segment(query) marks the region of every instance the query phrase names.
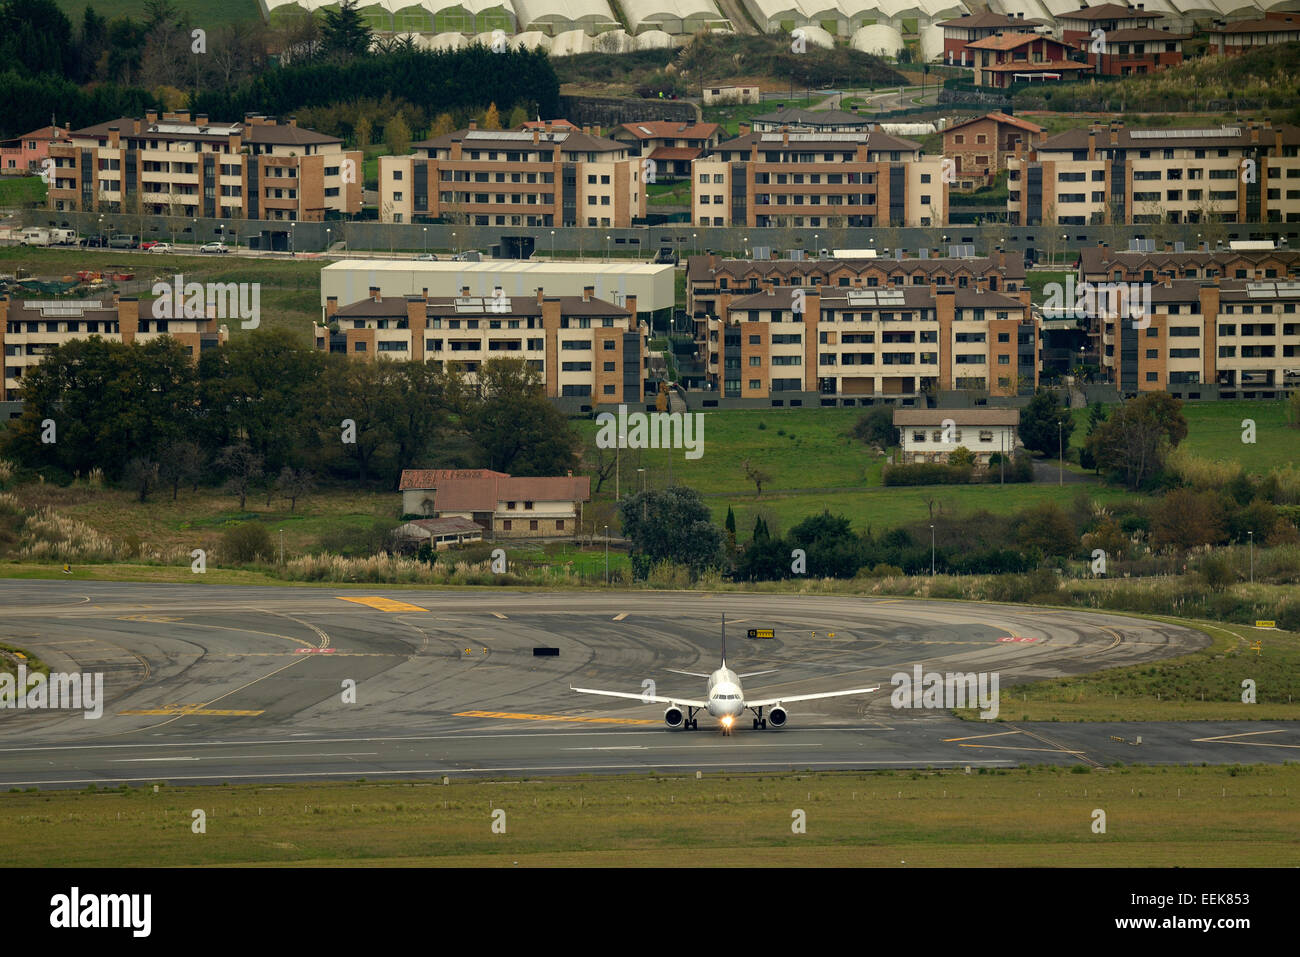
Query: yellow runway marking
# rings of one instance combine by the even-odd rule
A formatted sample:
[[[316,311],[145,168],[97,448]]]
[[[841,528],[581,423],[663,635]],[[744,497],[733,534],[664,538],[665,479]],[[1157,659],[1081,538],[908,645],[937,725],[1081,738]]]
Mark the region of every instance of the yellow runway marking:
[[[498,612],[491,612],[497,619],[504,620],[508,620],[508,616]]]
[[[998,749],[1029,751],[1070,754],[1075,755],[1082,755],[1084,752],[1076,750],[1053,748],[1034,748],[994,745],[960,744],[959,747]]]
[[[942,739],[945,742],[956,742],[1003,736],[1023,733],[1019,731],[1009,731],[1007,732],[993,733],[989,734],[956,738]]]
[[[262,714],[264,710],[247,710],[207,709],[197,702],[188,704],[168,704],[156,709],[132,709],[119,712],[120,715],[165,715],[184,716],[188,715],[223,716],[257,716]]]
[[[1193,739],[1194,743],[1199,742],[1212,743],[1210,742],[1255,746],[1291,748],[1300,749],[1300,745],[1292,744],[1282,744],[1270,742],[1251,742],[1232,740],[1231,739],[1251,736],[1255,735],[1281,733],[1284,729],[1274,729],[1274,730],[1250,732],[1197,739]]]
[[[616,622],[621,622],[626,618],[628,613],[624,612],[614,617],[612,620]]]
[[[336,596],[338,599],[368,606],[385,612],[414,611],[424,612],[429,610],[416,605],[379,596],[358,597]]]
[[[163,623],[180,621],[183,619],[176,617],[160,617],[140,615],[121,617],[116,620],[130,621],[153,622]]]
[[[570,716],[544,715],[487,711],[468,711],[454,714],[454,716],[519,720],[548,721],[633,725],[653,725],[659,722],[652,720],[584,717]]]

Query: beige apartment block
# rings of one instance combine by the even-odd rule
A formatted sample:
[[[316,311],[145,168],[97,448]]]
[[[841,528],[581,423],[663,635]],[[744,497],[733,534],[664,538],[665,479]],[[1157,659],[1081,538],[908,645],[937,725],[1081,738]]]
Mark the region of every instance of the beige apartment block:
[[[297,127],[295,119],[280,120],[249,113],[242,122],[211,123],[204,114],[147,112],[144,119],[125,117],[71,132],[68,141],[51,144],[50,155],[54,162],[49,189],[50,210],[232,219],[323,221],[327,213],[356,214],[362,203],[362,152],[344,150],[340,139]]]
[[[1239,125],[1201,128],[1128,129],[1119,121],[1066,131],[1008,159],[1008,218],[1013,225],[1082,225],[1095,224],[1300,222],[1300,128],[1286,125],[1275,127],[1250,121]]]
[[[490,296],[472,296],[467,286],[457,297],[383,296],[375,286],[366,299],[341,306],[333,296],[327,300],[327,319],[333,328],[315,326],[315,348],[361,359],[396,359],[433,363],[443,369],[458,367],[472,383],[482,361],[494,358],[521,358],[540,373],[548,397],[584,400],[593,405],[643,402],[649,365],[647,325],[636,320],[636,296],[628,295],[625,307],[598,299],[589,285],[580,296],[548,296],[541,288],[531,297],[508,296],[501,290]]]
[[[878,132],[797,132],[786,129],[774,132],[751,132],[720,144],[711,154],[694,162],[692,173],[692,223],[701,226],[733,226],[803,228],[898,226],[938,226],[946,223],[947,187],[943,181],[943,157],[924,157],[919,143]]]
[[[380,221],[398,223],[441,221],[482,226],[569,226],[626,228],[645,216],[645,195],[641,163],[633,146],[597,136],[586,130],[535,127],[516,131],[479,130],[473,122],[469,128],[413,144],[414,153],[406,156],[384,156],[379,159]]]
[[[44,301],[11,299],[0,294],[0,350],[4,354],[3,402],[21,402],[22,377],[58,347],[75,339],[97,337],[124,343],[147,342],[167,335],[179,341],[196,362],[200,351],[220,346],[228,340],[228,329],[215,318],[189,319],[157,319],[148,314],[141,315],[139,300],[115,295],[109,300],[64,300]]]

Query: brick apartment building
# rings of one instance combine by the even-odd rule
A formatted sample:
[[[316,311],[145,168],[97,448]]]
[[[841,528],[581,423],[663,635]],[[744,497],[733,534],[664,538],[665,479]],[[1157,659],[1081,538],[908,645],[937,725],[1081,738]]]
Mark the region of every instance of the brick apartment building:
[[[279,120],[251,113],[237,123],[211,123],[204,114],[147,112],[144,119],[125,117],[71,132],[69,140],[49,146],[54,163],[49,190],[50,209],[64,211],[89,211],[194,217],[322,222],[328,213],[359,214],[362,201],[362,152],[342,150],[342,140],[298,127],[294,119]]]
[[[701,226],[855,227],[860,226],[937,226],[946,222],[947,189],[942,176],[942,157],[924,157],[919,143],[878,132],[859,133],[781,132],[751,132],[720,144],[709,157],[695,161],[692,174],[692,222]]]
[[[1128,129],[1119,121],[1070,130],[1044,140],[1027,153],[1008,158],[1008,218],[1012,225],[1120,223],[1124,224],[1164,222],[1186,224],[1214,220],[1227,223],[1300,222],[1300,127],[1262,125],[1253,121],[1239,126],[1193,129]]]
[[[574,407],[641,403],[645,398],[649,359],[646,325],[636,320],[636,297],[629,294],[624,307],[594,297],[591,286],[580,296],[547,296],[541,288],[532,296],[471,296],[467,286],[459,297],[385,296],[374,286],[366,299],[341,306],[333,296],[327,300],[326,317],[338,330],[315,326],[315,348],[363,359],[389,358],[459,366],[472,380],[482,360],[494,358],[519,358],[541,373],[548,398],[567,399]]]
[[[964,121],[947,128],[943,131],[944,157],[954,161],[955,186],[965,191],[990,184],[1006,166],[1006,159],[1018,150],[1031,147],[1043,138],[1044,128],[1032,122],[999,112],[994,112]]]
[[[628,227],[645,216],[645,194],[640,161],[630,144],[593,135],[589,130],[535,128],[513,131],[479,130],[473,122],[469,128],[413,144],[413,155],[379,157],[380,220],[397,223],[447,221],[486,226],[549,226]]]
[[[1261,20],[1242,20],[1229,23],[1217,22],[1208,32],[1209,41],[1208,52],[1212,54],[1232,56],[1243,54],[1255,48],[1280,45],[1285,43],[1300,42],[1300,13],[1267,12]]]
[[[1078,9],[1057,14],[1056,20],[1061,32],[1061,39],[1071,48],[1080,49],[1081,42],[1092,38],[1093,31],[1100,30],[1107,34],[1123,31],[1145,29],[1159,29],[1166,18],[1161,12],[1145,10],[1145,3],[1107,3],[1089,6],[1084,0],[1080,0]]]
[[[167,335],[179,341],[196,361],[201,351],[224,344],[228,338],[227,329],[216,319],[156,319],[149,315],[141,315],[139,300],[115,295],[109,300],[69,300],[43,301],[12,299],[0,294],[0,350],[4,354],[3,399],[5,403],[21,402],[22,377],[48,354],[67,342],[92,336],[125,343],[145,342]],[[18,413],[10,406],[11,416]]]

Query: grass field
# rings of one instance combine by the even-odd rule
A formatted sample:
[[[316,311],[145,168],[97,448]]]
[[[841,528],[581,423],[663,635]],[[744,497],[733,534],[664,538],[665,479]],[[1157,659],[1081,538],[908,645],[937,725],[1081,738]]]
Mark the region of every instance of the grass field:
[[[0,208],[44,204],[47,196],[47,185],[38,177],[7,177],[0,177]]]
[[[193,25],[209,30],[232,23],[242,21],[249,22],[263,20],[256,0],[225,0],[219,4],[208,0],[170,0],[170,6],[181,14],[188,14]],[[97,14],[111,21],[119,17],[128,16],[138,21],[144,20],[147,14],[147,0],[95,0],[92,4]],[[86,5],[85,0],[53,0],[56,4],[72,22],[75,28],[79,28]]]
[[[762,775],[642,776],[436,783],[287,784],[274,786],[142,787],[105,791],[0,794],[0,845],[9,849],[8,866],[380,865],[489,866],[755,866],[1295,866],[1300,863],[1300,805],[1289,791],[1300,790],[1300,765],[1247,767],[1123,768],[1078,774],[1051,767],[988,772],[881,772]],[[1108,815],[1105,834],[1091,830],[1097,807]],[[205,834],[192,833],[195,809],[205,812]],[[806,832],[792,829],[801,810]]]

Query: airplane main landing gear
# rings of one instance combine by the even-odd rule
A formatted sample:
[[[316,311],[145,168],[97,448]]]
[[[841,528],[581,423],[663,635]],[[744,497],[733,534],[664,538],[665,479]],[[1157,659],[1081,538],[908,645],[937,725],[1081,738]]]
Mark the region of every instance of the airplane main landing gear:
[[[763,708],[761,707],[749,709],[756,715],[753,721],[753,728],[756,730],[767,728],[767,721],[763,715]]]
[[[688,707],[686,716],[682,725],[682,730],[694,730],[698,729],[698,720],[695,715],[699,709],[697,708]]]

